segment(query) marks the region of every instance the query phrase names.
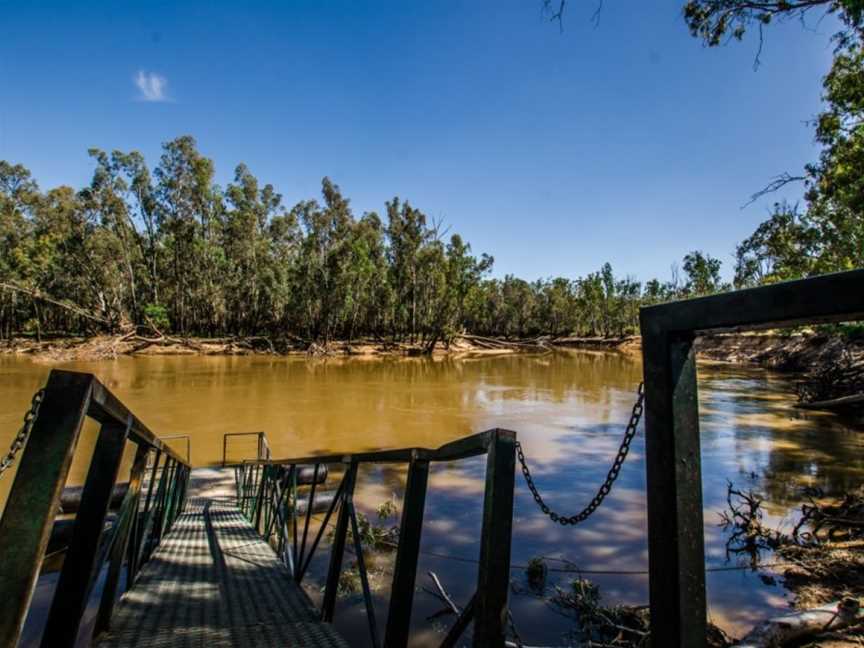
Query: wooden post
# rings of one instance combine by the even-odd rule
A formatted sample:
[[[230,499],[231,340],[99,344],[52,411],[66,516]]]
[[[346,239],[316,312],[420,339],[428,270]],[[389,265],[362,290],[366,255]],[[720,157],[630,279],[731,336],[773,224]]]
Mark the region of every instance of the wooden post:
[[[425,502],[429,471],[429,462],[425,460],[418,460],[415,453],[409,466],[400,524],[399,540],[394,570],[384,644],[385,648],[400,648],[407,645],[410,629],[410,623],[423,522]]]
[[[696,370],[692,333],[673,335],[646,322],[643,316],[643,357],[646,404],[645,408],[650,600],[652,646],[667,648],[704,648],[706,644],[706,612],[701,467]]]
[[[16,646],[22,630],[53,524],[58,505],[89,403],[93,379],[91,375],[55,371],[49,376],[39,414],[31,431],[29,440],[19,459],[20,463],[0,523],[0,590],[3,594],[3,603],[0,607],[0,646]]]
[[[324,622],[332,622],[336,602],[339,578],[341,574],[343,558],[349,521],[349,508],[348,503],[353,495],[357,470],[357,463],[352,461],[348,466],[345,478],[345,486],[341,494],[341,503],[331,550],[331,554],[322,607],[321,617]]]
[[[488,450],[480,551],[473,645],[477,647],[493,646],[504,648],[507,608],[510,579],[510,557],[515,475],[515,433],[507,430],[494,430]]]
[[[41,644],[45,648],[54,648],[64,646],[71,648],[75,646],[82,616],[84,612],[98,565],[100,542],[114,484],[119,470],[129,431],[129,426],[112,422],[102,424],[90,464],[82,495],[81,506],[76,516],[74,528],[52,602]]]
[[[109,568],[102,594],[99,610],[94,629],[94,636],[110,627],[110,621],[116,599],[119,580],[123,559],[129,547],[129,541],[139,510],[139,497],[142,479],[146,466],[149,453],[149,447],[139,444],[130,474],[129,486],[121,506],[119,515],[115,526],[109,558]],[[129,557],[130,563],[132,558],[132,551]],[[131,585],[130,581],[127,586]]]

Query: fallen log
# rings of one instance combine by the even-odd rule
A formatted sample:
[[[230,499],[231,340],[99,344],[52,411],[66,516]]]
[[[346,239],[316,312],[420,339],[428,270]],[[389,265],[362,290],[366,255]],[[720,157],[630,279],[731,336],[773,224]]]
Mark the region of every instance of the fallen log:
[[[319,514],[327,511],[334,500],[336,495],[336,491],[318,491],[315,495],[312,508],[312,514]],[[302,517],[307,516],[308,504],[308,497],[304,497],[302,494],[298,496],[296,511],[297,516]]]
[[[517,351],[522,350],[534,350],[549,351],[550,347],[545,340],[540,339],[516,341],[498,339],[466,333],[455,336],[457,338],[462,339],[470,343],[485,349],[494,350],[513,350]]]
[[[773,648],[786,645],[793,640],[800,641],[806,637],[813,636],[832,630],[839,630],[861,620],[862,616],[858,599],[848,598],[816,608],[793,613],[767,620],[758,625],[742,639],[739,648]]]
[[[5,282],[0,284],[0,289],[25,294],[33,298],[64,309],[86,319],[100,323],[110,328],[113,326],[112,322],[89,312],[77,305],[60,301],[47,296],[35,289],[30,289]]]
[[[864,393],[818,401],[796,403],[795,407],[800,409],[817,410],[825,410],[841,409],[846,407],[859,405],[864,407]]]
[[[79,510],[81,503],[83,491],[83,486],[73,486],[64,488],[61,494],[60,501],[61,512],[65,514],[70,513],[75,513]],[[116,483],[113,488],[109,506],[112,509],[118,509],[128,489],[128,482]]]
[[[51,554],[66,549],[72,537],[74,531],[75,519],[58,519],[54,521],[46,552],[46,554]],[[105,530],[109,529],[116,521],[116,514],[109,514],[105,517],[104,528]]]
[[[299,466],[297,473],[297,485],[300,486],[310,485],[313,483],[315,476],[315,471],[314,466]],[[326,481],[328,474],[328,470],[327,466],[322,464],[319,468],[317,475],[317,484],[321,484]]]

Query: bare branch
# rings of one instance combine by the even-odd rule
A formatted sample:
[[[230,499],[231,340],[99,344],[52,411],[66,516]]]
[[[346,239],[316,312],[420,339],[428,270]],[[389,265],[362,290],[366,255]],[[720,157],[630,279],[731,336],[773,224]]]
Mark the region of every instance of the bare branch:
[[[744,209],[766,195],[777,191],[789,184],[795,182],[802,182],[806,180],[806,176],[793,176],[787,172],[774,177],[768,185],[762,189],[751,195],[749,200],[740,209]]]

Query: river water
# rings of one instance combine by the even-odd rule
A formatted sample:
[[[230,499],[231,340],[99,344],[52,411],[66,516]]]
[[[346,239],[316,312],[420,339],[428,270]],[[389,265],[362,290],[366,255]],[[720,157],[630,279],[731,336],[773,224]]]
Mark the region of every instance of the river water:
[[[430,447],[495,426],[516,430],[546,501],[568,515],[582,509],[604,478],[622,435],[642,374],[637,356],[576,351],[539,355],[420,359],[325,359],[253,357],[146,357],[61,365],[69,369],[93,372],[158,435],[191,434],[193,464],[204,465],[221,461],[223,433],[265,430],[276,457],[415,446]],[[764,494],[768,522],[792,527],[806,486],[815,486],[832,495],[859,484],[864,476],[864,436],[851,424],[831,415],[795,411],[794,384],[789,378],[759,369],[703,363],[699,365],[707,580],[710,620],[737,635],[768,614],[788,608],[789,598],[779,577],[772,582],[727,560],[718,513],[725,508],[726,482]],[[550,522],[536,507],[519,474],[516,483],[511,606],[522,640],[531,645],[565,644],[574,622],[529,588],[520,566],[539,555],[568,561],[547,563],[551,569],[577,567],[600,587],[604,603],[647,603],[644,443],[641,427],[620,477],[601,508],[582,526],[564,528]],[[465,605],[474,589],[483,485],[483,458],[435,467],[429,484],[418,586],[432,587],[426,572],[434,570],[456,602]],[[33,393],[45,380],[51,366],[8,356],[0,359],[0,448],[7,448]],[[405,478],[404,468],[391,466],[363,470],[358,487],[358,506],[371,513],[384,500],[401,501]],[[453,616],[430,618],[443,606],[422,589],[416,595],[412,620],[416,643],[438,642]],[[365,618],[358,595],[341,600],[336,625],[357,643],[365,642]],[[82,480],[95,429],[87,428],[69,482]],[[546,585],[566,587],[574,573],[551,571]],[[386,612],[387,591],[376,594],[380,625]],[[12,478],[0,479],[0,502],[6,497]]]

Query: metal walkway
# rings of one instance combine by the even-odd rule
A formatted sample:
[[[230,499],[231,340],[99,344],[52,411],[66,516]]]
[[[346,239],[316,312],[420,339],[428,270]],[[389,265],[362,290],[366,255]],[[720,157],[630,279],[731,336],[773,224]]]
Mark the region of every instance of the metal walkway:
[[[306,594],[294,582],[269,545],[264,542],[240,512],[229,495],[204,497],[191,493],[186,508],[151,559],[142,570],[134,586],[121,599],[112,618],[110,631],[103,635],[97,645],[102,648],[124,647],[151,647],[218,648],[238,646],[330,646],[346,648],[347,644],[328,623],[323,623]],[[197,490],[194,484],[197,471],[193,471],[191,490],[212,492],[204,483]]]

